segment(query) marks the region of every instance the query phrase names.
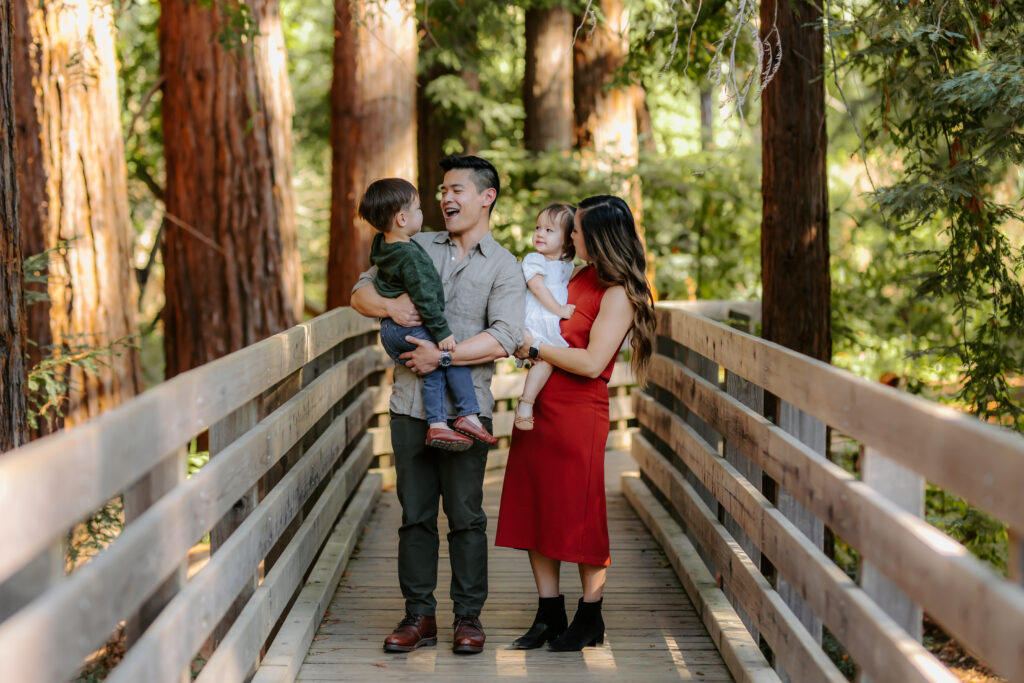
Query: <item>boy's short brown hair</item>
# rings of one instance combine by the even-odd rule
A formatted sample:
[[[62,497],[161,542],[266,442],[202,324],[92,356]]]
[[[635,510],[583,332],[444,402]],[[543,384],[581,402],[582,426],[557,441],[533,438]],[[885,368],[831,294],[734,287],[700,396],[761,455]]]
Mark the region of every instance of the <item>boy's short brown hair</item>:
[[[360,216],[381,232],[387,232],[395,215],[405,207],[409,206],[418,193],[416,187],[407,180],[399,178],[383,178],[375,181],[368,186],[360,202],[358,210]]]

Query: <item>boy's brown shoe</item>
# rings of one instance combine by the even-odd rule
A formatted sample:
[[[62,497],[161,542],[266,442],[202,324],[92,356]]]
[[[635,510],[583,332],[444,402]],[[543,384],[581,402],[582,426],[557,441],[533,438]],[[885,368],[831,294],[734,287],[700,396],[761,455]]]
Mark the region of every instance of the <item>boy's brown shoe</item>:
[[[437,637],[436,621],[434,616],[412,615],[407,615],[398,624],[392,634],[385,639],[383,649],[388,652],[409,652],[419,647],[436,645]]]
[[[444,450],[453,451],[464,451],[468,449],[472,446],[473,441],[468,437],[447,427],[430,427],[427,432],[426,445]]]
[[[492,436],[482,425],[478,425],[469,420],[465,415],[456,419],[453,424],[453,428],[458,432],[474,438],[490,445],[496,444],[499,440]]]

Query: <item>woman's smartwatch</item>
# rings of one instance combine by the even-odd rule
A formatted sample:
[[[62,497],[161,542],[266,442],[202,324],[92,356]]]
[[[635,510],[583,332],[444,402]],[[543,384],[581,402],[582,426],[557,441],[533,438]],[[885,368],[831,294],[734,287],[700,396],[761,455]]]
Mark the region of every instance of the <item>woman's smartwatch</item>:
[[[452,359],[450,351],[446,350],[441,350],[441,354],[439,360],[439,366],[445,368],[449,367],[452,363]]]
[[[531,360],[539,360],[539,342],[535,342],[530,348],[528,353]]]

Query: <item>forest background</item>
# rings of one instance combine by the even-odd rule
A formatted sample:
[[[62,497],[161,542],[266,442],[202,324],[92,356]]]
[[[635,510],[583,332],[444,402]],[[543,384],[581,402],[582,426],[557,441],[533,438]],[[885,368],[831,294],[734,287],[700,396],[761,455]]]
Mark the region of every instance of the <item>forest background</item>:
[[[427,228],[443,228],[434,196],[442,153],[479,153],[496,164],[504,187],[492,220],[496,239],[520,257],[527,252],[536,213],[547,204],[611,191],[627,194],[643,229],[659,298],[761,300],[768,280],[783,288],[804,274],[762,270],[764,244],[781,237],[764,232],[762,185],[802,203],[800,179],[767,174],[761,93],[767,83],[817,82],[828,150],[823,163],[825,268],[809,280],[824,300],[825,361],[1024,432],[1024,292],[1024,1],[990,0],[949,3],[842,0],[821,5],[751,0],[530,0],[522,3],[467,0],[252,1],[212,0],[13,0],[13,53],[0,51],[13,102],[21,212],[15,221],[5,203],[5,229],[20,221],[21,242],[3,247],[25,264],[27,420],[34,436],[87,418],[152,385],[346,300],[349,285],[365,262],[367,228],[354,220],[354,203],[369,177],[399,173],[419,179]],[[940,490],[928,488],[928,518],[1002,571],[1006,562],[1006,529]],[[808,71],[797,49],[773,30],[775,18],[797,6],[795,29],[822,46],[821,68]],[[811,147],[796,143],[786,151],[793,166],[811,165]],[[855,472],[858,454],[834,440],[832,456]],[[797,114],[809,103],[793,98],[780,106]],[[559,87],[537,88],[545,77]]]

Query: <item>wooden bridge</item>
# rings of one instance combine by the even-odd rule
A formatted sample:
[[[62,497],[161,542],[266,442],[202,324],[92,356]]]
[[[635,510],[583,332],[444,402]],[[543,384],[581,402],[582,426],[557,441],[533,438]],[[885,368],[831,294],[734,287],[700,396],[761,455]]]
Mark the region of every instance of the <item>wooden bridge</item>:
[[[403,613],[394,565],[399,511],[391,486],[387,401],[390,363],[376,343],[376,327],[349,309],[339,309],[160,385],[97,419],[0,456],[0,682],[71,680],[123,628],[128,648],[108,681],[271,681],[509,677],[812,682],[846,680],[822,648],[823,638],[840,642],[866,681],[957,681],[921,644],[922,610],[1006,680],[1024,681],[1024,594],[1019,532],[1024,530],[1024,438],[802,356],[720,323],[737,305],[707,303],[660,305],[658,352],[646,392],[631,387],[627,365],[620,364],[610,384],[612,424],[607,470],[613,561],[606,600],[607,636],[604,646],[566,654],[512,651],[508,644],[530,625],[536,598],[524,553],[493,549],[489,600],[481,617],[489,638],[484,655],[456,658],[447,646],[447,563],[442,556],[439,589],[440,645],[405,655],[384,655],[379,644]],[[922,519],[925,480],[966,499],[1011,528],[1010,578],[1003,578]],[[113,500],[123,500],[125,527],[109,547],[65,574],[61,546],[70,529]],[[497,449],[492,450],[484,502],[493,531],[515,397],[523,375],[506,372],[495,376]],[[861,563],[853,579],[823,552],[826,529],[856,549]],[[861,477],[853,476],[824,457],[829,442],[847,444],[861,454]],[[188,477],[187,458],[198,437],[209,446],[209,462]],[[569,603],[580,593],[568,570],[562,579]],[[209,559],[195,563],[195,551],[209,535]]]

